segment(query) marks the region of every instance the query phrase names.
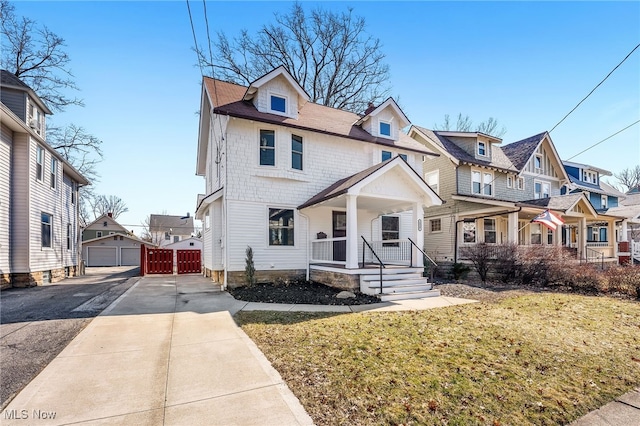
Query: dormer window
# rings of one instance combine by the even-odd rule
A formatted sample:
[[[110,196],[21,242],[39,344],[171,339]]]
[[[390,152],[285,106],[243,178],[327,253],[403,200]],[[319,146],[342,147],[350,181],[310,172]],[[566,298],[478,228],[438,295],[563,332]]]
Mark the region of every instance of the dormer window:
[[[477,147],[477,151],[479,156],[487,156],[486,149],[486,143],[484,142],[478,142]]]
[[[381,121],[380,120],[379,127],[379,132],[380,136],[391,136],[391,124],[387,122]]]
[[[286,98],[280,96],[272,95],[270,97],[270,107],[271,111],[281,113],[286,113],[287,108],[286,107],[287,101],[286,103]]]
[[[597,174],[596,172],[588,171],[584,171],[583,174],[583,181],[588,183],[597,184]]]

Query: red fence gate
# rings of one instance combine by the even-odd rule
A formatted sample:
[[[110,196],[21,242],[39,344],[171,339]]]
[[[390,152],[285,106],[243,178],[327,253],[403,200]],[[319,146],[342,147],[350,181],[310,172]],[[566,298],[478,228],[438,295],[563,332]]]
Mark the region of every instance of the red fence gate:
[[[177,274],[197,273],[201,273],[201,251],[192,249],[188,250],[187,249],[183,250],[177,250]]]
[[[173,250],[169,249],[148,248],[143,244],[141,247],[141,275],[150,274],[173,274]]]

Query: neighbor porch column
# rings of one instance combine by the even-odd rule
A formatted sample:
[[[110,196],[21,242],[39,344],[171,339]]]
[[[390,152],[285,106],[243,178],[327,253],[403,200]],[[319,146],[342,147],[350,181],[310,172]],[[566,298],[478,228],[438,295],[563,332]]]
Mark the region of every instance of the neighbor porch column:
[[[415,203],[413,209],[413,240],[420,249],[424,250],[424,211],[423,207],[421,203]],[[412,264],[418,267],[424,267],[424,258],[421,252],[420,252],[411,245],[412,257]]]
[[[518,212],[512,212],[514,213],[509,213],[508,218],[507,241],[509,243],[518,244]]]
[[[585,217],[578,218],[578,253],[580,258],[586,258],[587,230],[587,223]]]
[[[346,194],[346,199],[347,220],[346,229],[346,268],[351,269],[358,269],[358,231],[357,208],[357,195]]]
[[[619,237],[619,241],[623,242],[627,242],[628,240],[628,224],[627,219],[624,219],[622,222],[621,230],[621,234]]]

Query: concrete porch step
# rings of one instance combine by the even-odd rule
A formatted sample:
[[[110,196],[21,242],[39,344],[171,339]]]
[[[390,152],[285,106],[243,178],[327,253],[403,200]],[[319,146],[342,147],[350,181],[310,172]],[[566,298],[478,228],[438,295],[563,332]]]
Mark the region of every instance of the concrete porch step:
[[[400,293],[384,293],[379,296],[382,302],[388,301],[399,300],[413,299],[431,297],[436,297],[440,296],[440,290],[427,290],[425,291],[402,292]]]
[[[383,275],[393,274],[416,273],[422,273],[423,268],[419,267],[399,267],[389,266],[385,268],[382,268]],[[369,267],[367,268],[361,269],[361,275],[372,275],[379,274],[380,269],[376,267],[376,268]]]
[[[408,287],[420,289],[426,289],[430,290],[432,288],[432,284],[428,282],[427,278],[420,278],[422,279],[408,280],[382,281],[383,292],[385,290],[397,289],[399,291]],[[368,287],[371,289],[380,289],[380,280],[376,281],[371,281],[367,283]]]
[[[383,274],[382,279],[384,281],[389,281],[405,279],[419,279],[423,278],[421,273],[399,273],[397,274]],[[366,275],[361,275],[361,281],[380,281],[380,273],[376,274]]]

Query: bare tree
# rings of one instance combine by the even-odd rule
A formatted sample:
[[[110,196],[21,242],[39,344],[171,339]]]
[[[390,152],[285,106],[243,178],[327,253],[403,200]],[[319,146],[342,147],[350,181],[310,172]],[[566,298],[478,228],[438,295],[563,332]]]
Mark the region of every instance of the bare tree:
[[[618,183],[624,187],[623,190],[625,192],[637,187],[640,186],[640,165],[636,165],[635,167],[631,168],[627,168],[617,173],[614,173],[614,177],[617,179]]]
[[[99,195],[92,198],[90,202],[93,211],[94,217],[98,217],[102,215],[107,213],[111,213],[113,219],[117,219],[117,217],[129,210],[128,208],[122,199],[116,196],[112,195],[108,196],[103,195]]]
[[[449,114],[445,114],[444,121],[439,124],[434,124],[434,130],[470,132],[474,131],[479,132],[500,138],[507,132],[506,128],[503,126],[499,129],[499,124],[497,119],[491,117],[475,126],[474,125],[472,119],[467,115],[463,115],[459,112],[455,125],[455,127],[451,121]]]
[[[31,88],[47,105],[53,111],[62,112],[70,105],[84,106],[82,100],[68,94],[78,89],[69,66],[71,60],[66,52],[64,39],[30,18],[16,16],[14,6],[6,0],[0,0],[0,24],[1,36],[0,63],[1,67],[15,75]],[[49,121],[47,127],[47,143],[55,149],[83,175],[91,182],[98,180],[97,165],[102,159],[101,140],[85,131],[83,127],[72,124],[65,128],[51,126]],[[89,222],[92,199],[94,195],[91,187],[82,187],[79,193],[80,215],[85,224]]]
[[[73,79],[73,75],[69,67],[70,58],[64,49],[65,45],[64,39],[55,34],[46,27],[27,17],[17,17],[13,5],[6,0],[0,0],[0,25],[2,37],[2,52],[0,56],[0,65],[18,77],[35,91],[42,100],[53,110],[62,111],[69,105],[83,105],[82,100],[68,95],[68,90],[78,90]]]
[[[213,69],[219,78],[246,85],[282,64],[309,94],[312,102],[360,113],[364,111],[370,102],[379,103],[388,96],[389,66],[383,62],[385,58],[380,40],[365,33],[365,19],[353,15],[353,9],[349,8],[347,12],[339,13],[318,9],[306,13],[297,1],[286,15],[275,15],[275,23],[262,26],[254,36],[243,29],[238,36],[230,40],[225,33],[219,33],[211,49],[204,49],[200,46],[194,47],[199,57],[199,65],[206,70]],[[209,54],[212,50],[216,52],[212,58]]]

